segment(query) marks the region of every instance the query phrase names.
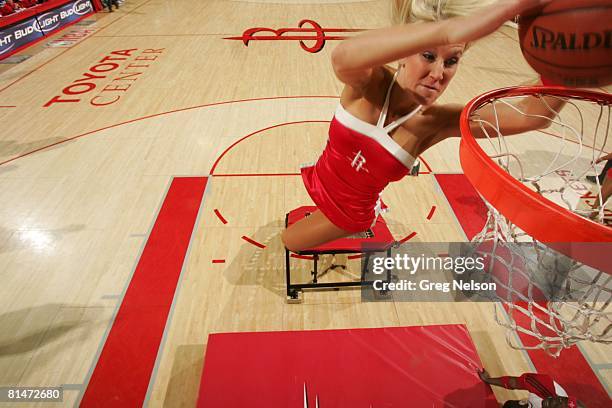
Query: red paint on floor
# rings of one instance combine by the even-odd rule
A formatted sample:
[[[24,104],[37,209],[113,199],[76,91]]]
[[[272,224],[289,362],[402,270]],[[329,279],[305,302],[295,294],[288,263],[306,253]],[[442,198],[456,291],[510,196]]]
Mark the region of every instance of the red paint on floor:
[[[97,407],[120,406],[133,407],[142,406],[144,400],[180,275],[207,181],[206,177],[183,177],[174,179],[169,189],[135,270],[116,317],[81,402],[81,407]]]
[[[587,407],[608,407],[610,402],[607,393],[600,383],[597,377],[580,351],[576,346],[562,351],[561,356],[555,359],[551,357],[542,350],[528,350],[527,352],[537,371],[549,375],[569,393],[585,403]],[[442,190],[450,204],[456,216],[468,239],[470,239],[482,229],[486,221],[487,215],[487,210],[484,203],[465,175],[461,174],[437,174],[436,178]],[[524,344],[530,344],[529,338],[522,333],[518,335]],[[519,375],[523,373],[513,372],[515,373],[502,373],[508,375]],[[522,322],[523,326],[529,322]]]
[[[245,241],[249,243],[262,249],[265,249],[266,247],[265,245],[258,242],[246,236],[245,236],[240,237]]]
[[[218,209],[215,209],[214,212],[219,219],[223,224],[227,224],[228,223],[226,219],[223,217]]]
[[[431,219],[433,216],[436,210],[436,206],[432,206],[429,213],[428,214],[426,218],[428,219],[426,220],[431,220]]]
[[[411,239],[418,234],[415,232],[413,232],[408,235],[400,240],[399,243],[403,243],[406,242]]]

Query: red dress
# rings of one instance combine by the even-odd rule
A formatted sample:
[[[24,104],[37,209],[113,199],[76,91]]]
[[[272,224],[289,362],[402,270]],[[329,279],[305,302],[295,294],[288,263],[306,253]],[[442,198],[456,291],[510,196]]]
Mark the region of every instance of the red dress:
[[[388,133],[418,112],[421,106],[386,127],[382,127],[386,118],[390,92],[396,78],[397,72],[389,88],[378,125],[373,125],[356,118],[339,105],[329,128],[327,145],[316,164],[303,166],[301,172],[305,187],[318,208],[333,224],[349,232],[361,232],[371,227],[375,221],[380,208],[380,194],[390,182],[399,180],[409,173],[415,159],[393,140]]]

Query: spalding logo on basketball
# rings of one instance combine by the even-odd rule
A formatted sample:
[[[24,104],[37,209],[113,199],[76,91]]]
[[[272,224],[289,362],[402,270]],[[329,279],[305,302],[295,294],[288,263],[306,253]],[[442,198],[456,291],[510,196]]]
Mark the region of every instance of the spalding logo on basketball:
[[[528,63],[543,77],[555,83],[575,87],[594,87],[612,84],[612,0],[555,0],[536,12],[529,12],[521,16],[519,22],[519,34],[522,52]]]

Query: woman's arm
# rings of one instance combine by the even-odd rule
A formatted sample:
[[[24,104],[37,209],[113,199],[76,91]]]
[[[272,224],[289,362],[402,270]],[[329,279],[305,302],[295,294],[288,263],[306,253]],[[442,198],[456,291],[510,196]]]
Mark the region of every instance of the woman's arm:
[[[559,111],[565,106],[566,101],[556,97],[546,97],[528,96],[508,105],[504,103],[497,103],[494,110],[491,104],[483,106],[474,114],[470,127],[474,138],[495,137],[499,136],[494,126],[499,125],[499,130],[502,136],[514,135],[549,127]],[[443,108],[447,111],[446,117],[450,118],[439,133],[434,137],[431,146],[449,137],[461,137],[459,119],[463,106],[459,105],[447,105]],[[533,86],[539,86],[539,82]]]
[[[401,25],[369,31],[344,41],[335,48],[332,54],[332,64],[337,77],[343,82],[356,88],[361,88],[368,84],[373,72],[373,68],[382,66],[386,64],[417,53],[431,47],[450,44],[468,43],[490,34],[506,21],[523,11],[548,3],[551,0],[503,0],[488,6],[469,16],[452,18],[443,21]]]
[[[595,162],[595,163],[599,163],[608,160],[612,160],[612,153],[610,153],[598,158]]]

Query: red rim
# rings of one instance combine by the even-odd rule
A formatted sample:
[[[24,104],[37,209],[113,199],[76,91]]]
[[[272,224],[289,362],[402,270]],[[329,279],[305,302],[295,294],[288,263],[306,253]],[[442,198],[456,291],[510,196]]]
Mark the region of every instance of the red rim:
[[[612,228],[597,223],[573,213],[532,191],[501,168],[483,151],[473,136],[469,124],[469,116],[486,102],[504,97],[533,95],[538,93],[591,101],[608,105],[612,103],[612,95],[603,93],[560,87],[513,87],[490,91],[475,98],[468,103],[463,110],[460,119],[460,127],[462,135],[460,146],[460,159],[464,173],[480,194],[501,213],[520,228],[538,241],[548,243],[592,242],[612,243]],[[574,247],[570,256],[597,268],[606,270],[610,269],[610,262],[596,262],[597,266],[593,264],[592,260],[580,259],[585,257],[576,254]]]

